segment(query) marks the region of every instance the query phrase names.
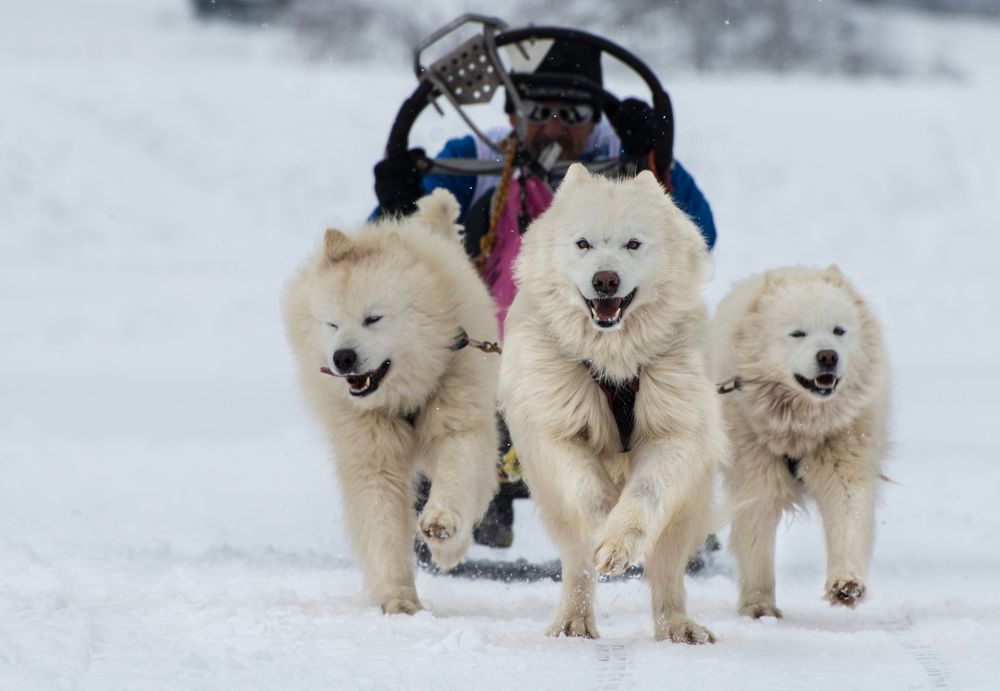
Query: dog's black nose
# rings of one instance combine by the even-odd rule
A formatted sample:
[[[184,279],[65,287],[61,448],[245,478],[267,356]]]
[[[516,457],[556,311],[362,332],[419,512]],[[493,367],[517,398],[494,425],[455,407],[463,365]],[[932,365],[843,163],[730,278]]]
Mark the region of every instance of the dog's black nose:
[[[839,359],[838,354],[835,350],[829,349],[817,351],[816,359],[821,368],[828,369],[832,369],[836,367]]]
[[[357,353],[352,349],[337,349],[333,355],[333,363],[335,367],[340,373],[345,374],[352,373],[357,362]]]
[[[595,290],[599,295],[606,296],[613,296],[617,291],[620,284],[620,278],[616,272],[608,271],[599,271],[592,277],[592,284]]]

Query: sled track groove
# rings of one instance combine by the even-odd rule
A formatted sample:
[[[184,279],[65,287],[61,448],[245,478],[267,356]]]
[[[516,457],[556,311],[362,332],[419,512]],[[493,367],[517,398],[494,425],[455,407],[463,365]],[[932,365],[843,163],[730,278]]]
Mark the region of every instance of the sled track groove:
[[[629,655],[628,647],[622,643],[606,643],[596,642],[596,653],[598,661],[598,669],[591,688],[602,690],[635,688],[632,660]]]
[[[950,688],[947,666],[940,657],[935,649],[923,642],[906,634],[910,626],[908,622],[881,622],[881,628],[893,638],[900,647],[910,655],[925,672],[930,682],[932,688]]]

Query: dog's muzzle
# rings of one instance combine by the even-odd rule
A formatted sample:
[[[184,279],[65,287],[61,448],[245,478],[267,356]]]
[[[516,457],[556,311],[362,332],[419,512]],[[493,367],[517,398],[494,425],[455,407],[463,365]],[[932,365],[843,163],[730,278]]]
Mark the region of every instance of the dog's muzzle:
[[[625,311],[634,299],[637,293],[637,287],[624,297],[601,297],[590,299],[582,296],[590,312],[592,323],[599,328],[604,329],[614,328],[620,324],[624,316]]]
[[[346,379],[349,389],[350,396],[363,397],[372,394],[378,389],[380,383],[390,369],[391,364],[391,360],[387,359],[377,369],[362,373],[356,374],[351,373],[345,374],[337,374],[327,367],[323,367],[319,370],[325,374]]]
[[[794,375],[796,380],[802,387],[815,394],[821,397],[828,397],[834,394],[841,379],[831,372],[824,372],[811,379],[797,373]]]

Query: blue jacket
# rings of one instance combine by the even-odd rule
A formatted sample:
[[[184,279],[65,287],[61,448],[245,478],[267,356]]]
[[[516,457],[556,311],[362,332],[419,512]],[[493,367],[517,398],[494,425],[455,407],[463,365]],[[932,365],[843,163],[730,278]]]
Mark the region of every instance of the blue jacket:
[[[716,232],[712,212],[708,202],[687,170],[675,159],[670,171],[674,191],[673,200],[695,223],[704,237],[709,250],[713,249],[716,239]],[[428,193],[439,187],[447,189],[455,196],[461,206],[460,222],[464,222],[468,210],[479,196],[496,186],[500,178],[496,176],[431,174],[425,175],[421,184]],[[471,135],[448,140],[441,151],[437,154],[437,158],[465,158],[489,160],[499,160],[498,154]],[[610,152],[615,151],[616,155],[621,155],[620,144],[617,135],[603,118],[597,125],[581,158],[585,161],[611,158]],[[493,141],[500,141],[510,129],[494,129],[486,133]],[[377,217],[379,209],[376,209],[372,216]]]

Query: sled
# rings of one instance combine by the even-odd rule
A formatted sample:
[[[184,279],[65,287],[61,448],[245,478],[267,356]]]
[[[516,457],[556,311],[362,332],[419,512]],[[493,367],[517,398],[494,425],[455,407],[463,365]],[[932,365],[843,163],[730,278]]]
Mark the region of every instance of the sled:
[[[502,59],[500,50],[516,51],[523,59],[547,50],[546,41],[563,40],[585,44],[625,66],[641,79],[648,89],[653,111],[654,144],[652,150],[633,160],[615,157],[591,159],[582,163],[592,172],[608,176],[631,175],[648,168],[669,187],[669,173],[673,160],[674,122],[671,99],[651,69],[632,53],[607,39],[579,30],[544,25],[513,29],[500,19],[478,14],[464,14],[439,29],[415,48],[413,66],[418,84],[399,108],[386,142],[385,157],[405,156],[410,150],[410,133],[416,121],[429,106],[443,115],[442,100],[463,120],[477,140],[496,154],[492,159],[466,158],[423,158],[415,162],[423,174],[474,176],[479,180],[497,177],[498,184],[468,210],[465,225],[465,247],[495,299],[499,329],[502,337],[504,318],[516,291],[510,267],[529,222],[547,209],[555,188],[572,162],[556,160],[559,152],[543,152],[536,157],[523,145],[528,114],[514,83],[512,58]],[[505,581],[560,580],[559,560],[539,564],[481,560],[462,562],[450,574]],[[519,117],[519,127],[499,144],[479,128],[467,110],[488,104],[503,90]],[[491,511],[502,501],[511,512],[513,499],[529,497],[514,450],[506,440],[499,449],[498,470],[500,489]],[[605,116],[618,112],[621,100],[598,84],[574,77],[595,94]],[[477,528],[477,543],[504,547],[503,538],[481,539],[481,531],[489,527],[485,518]],[[704,565],[704,555],[714,550],[710,544],[688,564],[690,573]],[[418,562],[434,571],[425,545],[418,540]],[[426,499],[426,484],[418,496],[418,511]],[[545,82],[547,75],[532,74],[533,79]]]

